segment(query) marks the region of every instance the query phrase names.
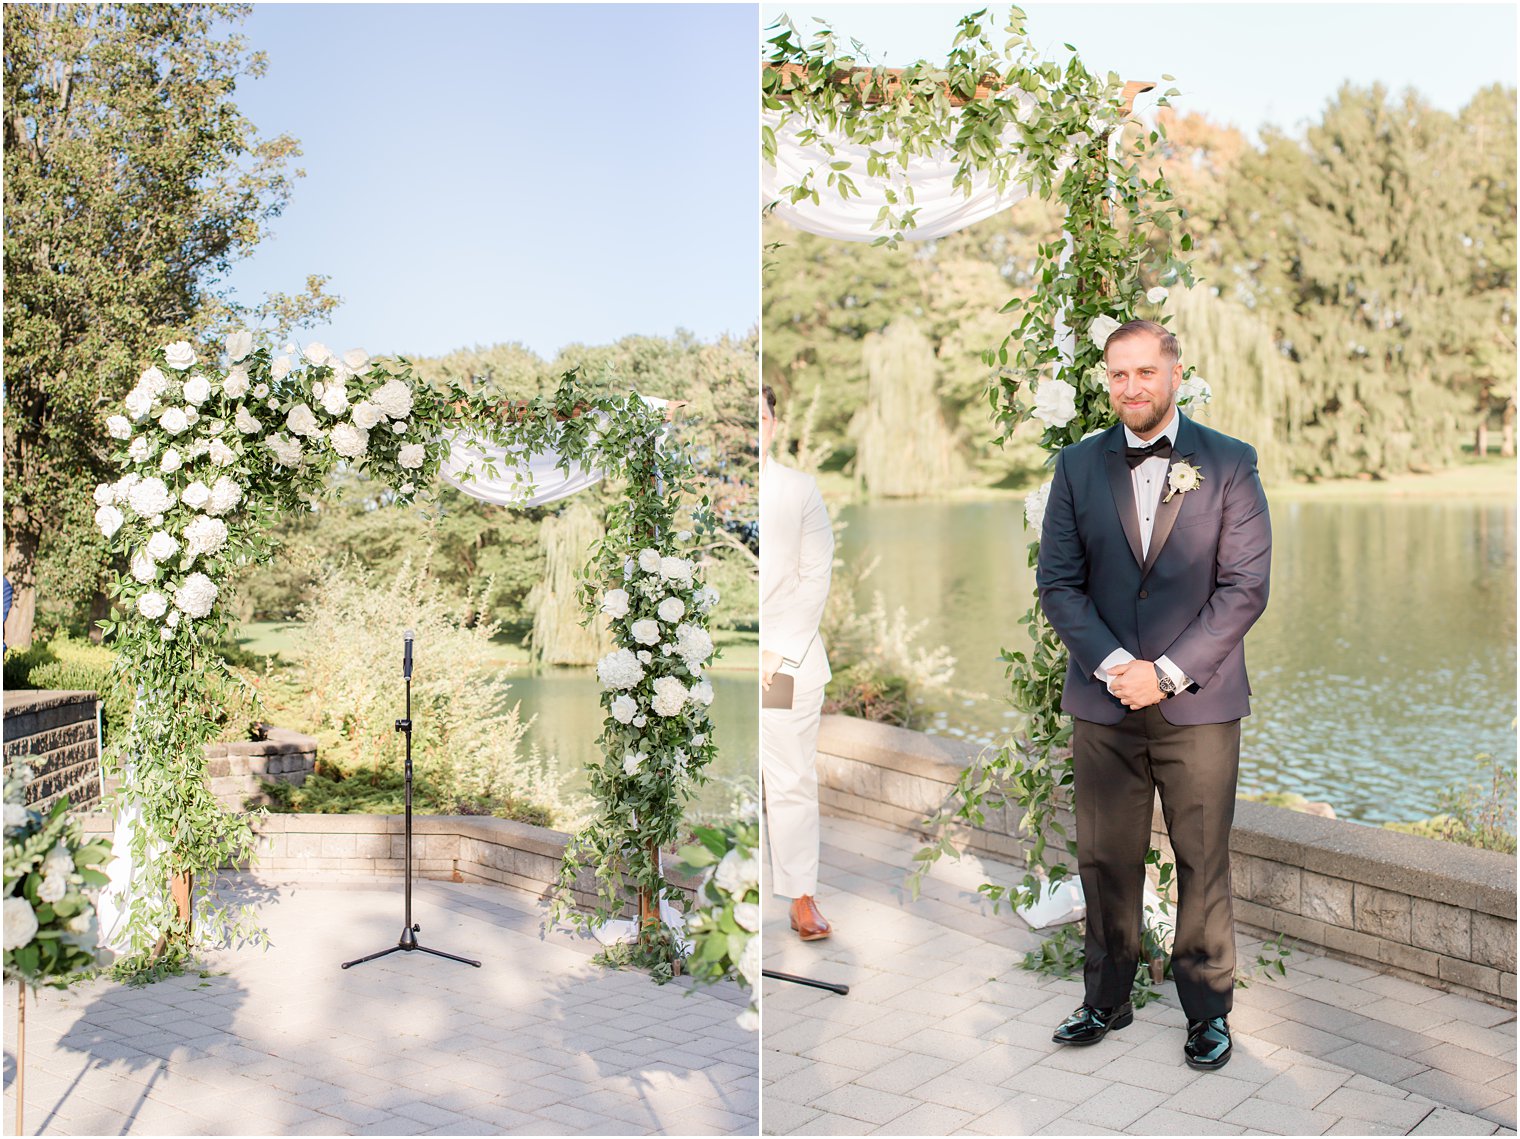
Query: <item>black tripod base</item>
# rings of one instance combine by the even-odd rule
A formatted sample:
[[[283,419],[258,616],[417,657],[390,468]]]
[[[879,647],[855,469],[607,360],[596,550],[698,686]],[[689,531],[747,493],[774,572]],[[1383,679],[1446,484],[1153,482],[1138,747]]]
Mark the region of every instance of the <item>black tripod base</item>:
[[[343,963],[340,968],[345,969],[384,957],[396,952],[413,952],[418,951],[479,968],[481,962],[420,945],[415,935],[420,929],[419,925],[404,927],[401,936],[397,944],[372,954]]]
[[[812,978],[766,969],[762,969],[762,977],[786,981],[804,986],[817,988],[840,995],[849,995],[849,986],[844,984],[829,982]]]

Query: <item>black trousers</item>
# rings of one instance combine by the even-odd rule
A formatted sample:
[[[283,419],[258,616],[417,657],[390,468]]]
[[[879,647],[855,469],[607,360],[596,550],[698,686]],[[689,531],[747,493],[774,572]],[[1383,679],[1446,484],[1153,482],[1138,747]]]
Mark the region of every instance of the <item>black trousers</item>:
[[[1084,975],[1087,1004],[1108,1009],[1129,1000],[1141,949],[1145,857],[1149,843],[1155,789],[1159,789],[1165,821],[1176,857],[1177,898],[1172,968],[1180,1002],[1189,1020],[1226,1015],[1232,1007],[1235,954],[1229,850],[1239,763],[1240,721],[1192,726],[1171,725],[1154,705],[1131,713],[1115,726],[1075,719],[1073,749],[1079,873],[1087,904]]]

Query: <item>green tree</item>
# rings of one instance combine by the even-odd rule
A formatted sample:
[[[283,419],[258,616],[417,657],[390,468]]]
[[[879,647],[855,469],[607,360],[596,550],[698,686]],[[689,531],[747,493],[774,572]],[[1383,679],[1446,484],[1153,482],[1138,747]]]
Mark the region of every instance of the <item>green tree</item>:
[[[104,418],[126,392],[154,344],[211,336],[237,323],[264,323],[278,336],[335,305],[314,276],[302,295],[269,297],[257,308],[243,309],[218,293],[217,285],[234,261],[249,254],[291,196],[289,165],[300,151],[291,137],[261,138],[232,100],[240,77],[261,75],[266,61],[228,28],[246,16],[247,5],[17,4],[4,9],[4,272],[6,572],[17,589],[7,641],[29,644],[39,586],[66,608],[95,599],[108,554],[90,520],[92,486],[107,476]]]

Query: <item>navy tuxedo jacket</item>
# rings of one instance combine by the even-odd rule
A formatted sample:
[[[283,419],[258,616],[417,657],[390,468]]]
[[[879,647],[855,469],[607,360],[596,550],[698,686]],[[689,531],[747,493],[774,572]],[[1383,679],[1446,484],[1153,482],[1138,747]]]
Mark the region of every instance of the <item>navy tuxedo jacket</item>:
[[[1193,682],[1189,689],[1161,702],[1158,709],[1168,722],[1181,725],[1227,722],[1250,714],[1243,638],[1267,605],[1271,548],[1269,513],[1253,447],[1180,415],[1172,464],[1185,461],[1201,470],[1200,486],[1175,495],[1157,509],[1148,558],[1141,557],[1140,531],[1122,425],[1060,450],[1043,522],[1037,572],[1039,596],[1046,618],[1068,649],[1070,659],[1062,701],[1062,709],[1080,719],[1117,724],[1129,711],[1093,673],[1118,646],[1149,662],[1166,654]]]

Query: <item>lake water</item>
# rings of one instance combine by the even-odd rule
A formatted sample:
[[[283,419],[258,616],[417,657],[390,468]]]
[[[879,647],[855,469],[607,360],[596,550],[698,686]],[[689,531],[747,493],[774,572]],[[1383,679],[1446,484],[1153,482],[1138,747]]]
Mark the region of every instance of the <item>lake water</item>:
[[[1391,501],[1285,501],[1272,507],[1274,542],[1272,594],[1267,612],[1246,639],[1254,713],[1243,722],[1241,791],[1290,791],[1331,803],[1340,817],[1372,822],[1412,821],[1435,813],[1441,788],[1490,778],[1478,752],[1515,759],[1516,627],[1516,531],[1514,502]],[[941,702],[932,731],[988,742],[1000,739],[1019,719],[1006,702],[1007,686],[998,650],[1028,644],[1019,619],[1031,604],[1035,572],[1028,567],[1021,500],[990,502],[886,502],[846,508],[839,557],[858,565],[880,555],[880,565],[858,588],[863,605],[879,590],[890,608],[905,607],[914,619],[928,621],[919,641],[948,644],[958,659],[955,685],[982,695]]]
[[[594,669],[555,669],[513,678],[507,702],[521,702],[522,718],[538,717],[529,729],[525,741],[546,756],[554,756],[558,769],[566,776],[568,790],[582,790],[586,788],[585,767],[601,759],[597,741],[604,721],[599,702],[601,690]],[[711,712],[719,753],[708,770],[711,779],[700,791],[696,803],[701,814],[727,813],[739,782],[745,781],[753,798],[758,762],[758,682],[754,673],[711,671],[715,694]]]

